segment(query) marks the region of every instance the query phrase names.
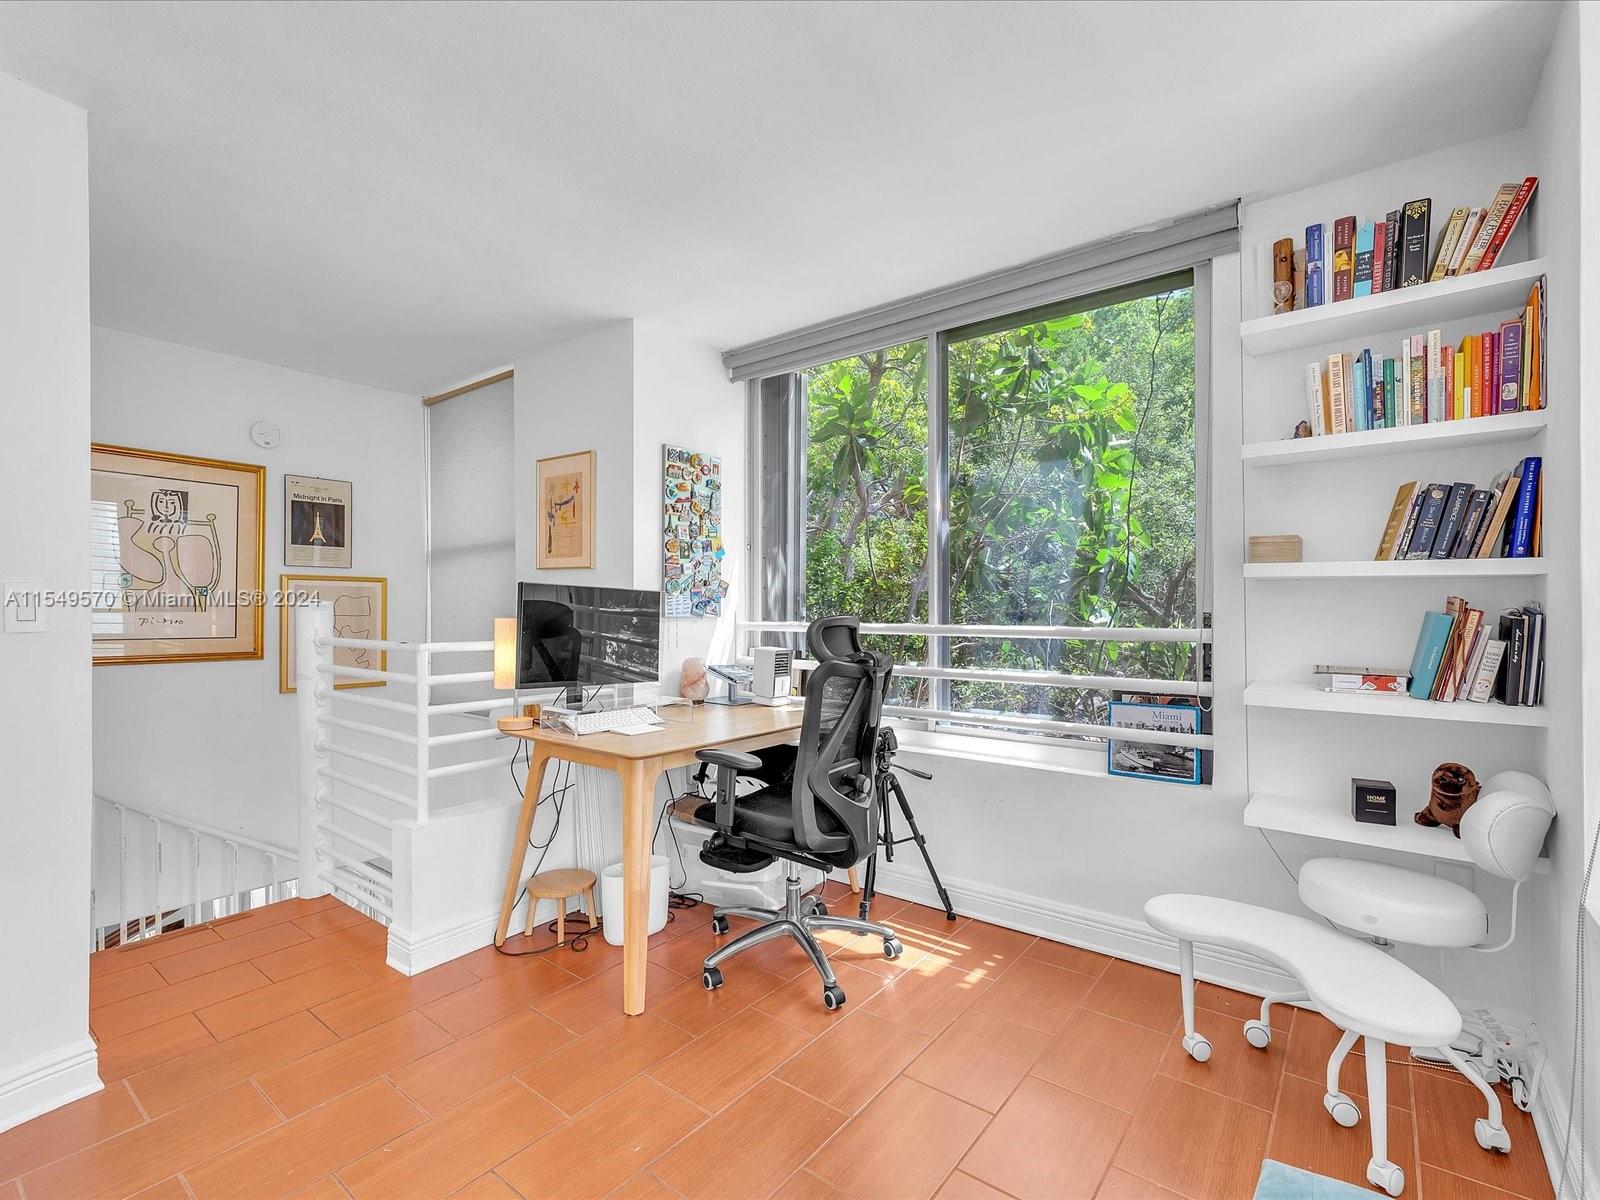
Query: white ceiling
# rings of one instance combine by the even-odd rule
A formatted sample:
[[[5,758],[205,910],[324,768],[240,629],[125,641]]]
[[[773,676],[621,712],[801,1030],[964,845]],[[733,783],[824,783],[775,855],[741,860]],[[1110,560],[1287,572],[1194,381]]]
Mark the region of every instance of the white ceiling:
[[[359,4],[0,3],[0,69],[90,110],[94,320],[119,329],[415,393],[432,391],[601,321],[627,316],[656,319],[724,348],[1240,195],[1268,194],[1523,124],[1555,22],[1554,8],[1511,3],[1111,4],[443,4],[382,2]]]

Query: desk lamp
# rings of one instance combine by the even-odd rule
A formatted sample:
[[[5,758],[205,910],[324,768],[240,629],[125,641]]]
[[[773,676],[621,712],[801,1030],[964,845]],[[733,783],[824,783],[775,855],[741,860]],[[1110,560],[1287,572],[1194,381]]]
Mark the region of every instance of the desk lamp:
[[[493,685],[494,689],[513,692],[513,714],[497,719],[497,726],[503,732],[525,731],[534,728],[536,716],[525,715],[521,708],[517,684],[517,662],[518,618],[495,618],[494,624]]]

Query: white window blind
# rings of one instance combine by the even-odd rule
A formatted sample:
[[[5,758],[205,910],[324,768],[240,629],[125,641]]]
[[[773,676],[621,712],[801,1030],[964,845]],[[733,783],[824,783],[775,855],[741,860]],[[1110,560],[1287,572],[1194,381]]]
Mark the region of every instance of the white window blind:
[[[512,614],[515,598],[515,547],[513,493],[513,380],[505,380],[429,407],[430,615],[429,641],[478,641],[492,638],[494,617]]]

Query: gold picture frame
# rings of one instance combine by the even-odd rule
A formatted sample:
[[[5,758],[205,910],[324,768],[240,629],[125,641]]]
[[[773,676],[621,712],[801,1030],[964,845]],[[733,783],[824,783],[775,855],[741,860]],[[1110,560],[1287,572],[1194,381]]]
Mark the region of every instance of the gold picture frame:
[[[91,567],[93,664],[103,665],[263,659],[264,655],[265,468],[257,465],[98,443],[91,443]]]
[[[295,615],[306,601],[330,600],[335,606],[335,635],[370,640],[387,640],[387,577],[371,577],[311,575],[286,573],[281,575],[279,588],[280,694],[295,693]],[[387,670],[387,651],[361,651],[335,648],[335,662],[341,665],[380,670]],[[335,689],[347,689],[384,686],[385,681],[342,678],[334,676]],[[339,607],[349,601],[343,613]]]
[[[536,461],[536,523],[535,567],[542,569],[592,568],[594,564],[596,453],[591,450],[540,459]]]

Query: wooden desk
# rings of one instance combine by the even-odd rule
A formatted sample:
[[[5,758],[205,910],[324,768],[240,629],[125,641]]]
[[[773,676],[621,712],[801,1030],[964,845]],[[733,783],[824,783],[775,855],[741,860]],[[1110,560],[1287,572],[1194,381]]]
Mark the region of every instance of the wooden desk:
[[[666,723],[660,732],[636,736],[608,733],[581,735],[540,727],[508,735],[530,741],[527,781],[494,944],[503,945],[520,890],[530,834],[547,763],[554,759],[615,771],[622,782],[623,834],[623,1009],[627,1015],[640,1015],[645,1008],[647,929],[651,854],[651,822],[656,783],[662,771],[695,763],[697,751],[713,747],[747,751],[792,741],[802,722],[803,705],[796,703],[781,707],[704,705],[667,707],[661,711]]]

